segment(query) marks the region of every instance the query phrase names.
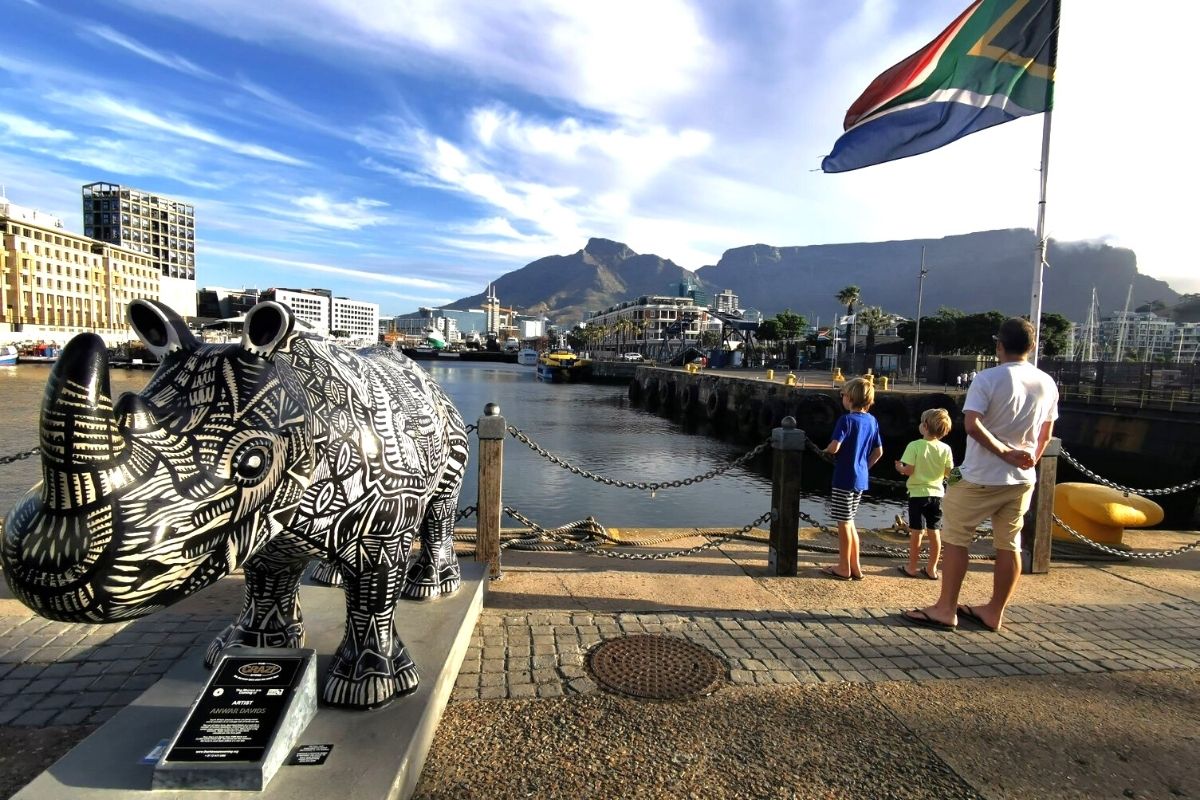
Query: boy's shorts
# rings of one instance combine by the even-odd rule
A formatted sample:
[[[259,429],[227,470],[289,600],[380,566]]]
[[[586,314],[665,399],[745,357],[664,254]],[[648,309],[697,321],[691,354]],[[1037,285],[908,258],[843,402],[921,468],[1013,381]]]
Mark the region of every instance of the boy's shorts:
[[[941,497],[933,496],[925,497],[910,497],[908,501],[908,523],[911,530],[940,530],[942,517]]]
[[[834,488],[831,492],[831,497],[829,503],[829,511],[833,521],[844,522],[853,521],[857,512],[863,493],[859,491],[846,490]]]

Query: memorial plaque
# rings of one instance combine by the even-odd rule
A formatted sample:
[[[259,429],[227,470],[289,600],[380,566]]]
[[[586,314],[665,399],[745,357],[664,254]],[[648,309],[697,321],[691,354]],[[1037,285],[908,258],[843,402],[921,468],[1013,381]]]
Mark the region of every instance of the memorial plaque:
[[[274,650],[234,648],[220,658],[213,674],[155,768],[154,788],[262,789],[281,764],[316,711],[315,653],[311,650]]]

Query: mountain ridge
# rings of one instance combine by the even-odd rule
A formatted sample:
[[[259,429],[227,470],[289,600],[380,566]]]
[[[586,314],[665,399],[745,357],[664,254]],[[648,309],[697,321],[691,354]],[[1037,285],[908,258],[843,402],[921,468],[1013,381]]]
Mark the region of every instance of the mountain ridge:
[[[928,271],[923,288],[922,314],[930,315],[943,305],[969,313],[992,310],[1018,315],[1028,312],[1036,248],[1035,234],[1030,229],[1000,229],[928,239],[784,246],[759,243],[730,248],[716,263],[691,271],[659,255],[637,253],[623,243],[594,236],[575,254],[545,256],[492,282],[503,304],[568,325],[619,302],[647,294],[675,294],[673,286],[686,278],[696,281],[712,294],[728,288],[739,296],[742,307],[758,309],[768,317],[785,309],[828,321],[839,310],[835,295],[846,285],[859,285],[863,304],[883,306],[885,310],[912,318],[916,312],[922,246]],[[1094,285],[1104,314],[1123,307],[1128,286],[1133,285],[1132,307],[1158,300],[1171,305],[1181,298],[1166,282],[1138,273],[1134,251],[1094,242],[1069,242],[1050,239],[1043,281],[1043,311],[1060,313],[1077,323],[1086,318]],[[482,292],[447,304],[444,308],[477,308],[485,296]]]

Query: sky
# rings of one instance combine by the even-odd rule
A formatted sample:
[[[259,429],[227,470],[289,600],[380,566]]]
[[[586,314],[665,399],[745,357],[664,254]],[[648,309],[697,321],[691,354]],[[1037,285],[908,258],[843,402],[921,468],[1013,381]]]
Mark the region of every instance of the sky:
[[[593,236],[615,239],[693,270],[717,262],[726,249],[757,243],[779,246],[934,237],[1036,224],[1042,116],[1026,118],[979,133],[931,153],[843,174],[823,175],[818,166],[840,133],[845,110],[876,75],[930,41],[966,7],[968,0],[607,0],[601,3],[536,0],[292,0],[281,4],[223,0],[0,0],[0,181],[10,202],[60,216],[71,231],[82,232],[80,185],[110,181],[180,199],[196,206],[198,286],[331,288],[339,295],[379,303],[385,316],[482,292],[489,281],[543,256],[576,252]],[[1176,291],[1200,291],[1192,228],[1200,159],[1176,80],[1190,71],[1195,12],[1182,3],[1064,0],[1048,181],[1047,231],[1058,240],[1101,241],[1135,250],[1140,272],[1168,281]]]

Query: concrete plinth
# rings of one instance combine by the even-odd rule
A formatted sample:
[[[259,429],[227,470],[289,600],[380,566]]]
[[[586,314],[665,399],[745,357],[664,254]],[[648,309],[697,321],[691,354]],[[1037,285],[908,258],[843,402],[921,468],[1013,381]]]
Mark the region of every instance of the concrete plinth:
[[[162,740],[171,738],[210,675],[204,668],[202,647],[185,655],[168,674],[18,793],[18,800],[90,800],[145,797],[163,800],[178,798],[274,798],[331,797],[408,798],[415,787],[438,724],[453,687],[482,605],[486,587],[482,564],[463,562],[463,586],[455,595],[426,602],[400,602],[395,623],[421,674],[418,689],[375,711],[353,711],[322,707],[300,738],[299,745],[333,745],[327,759],[320,766],[283,766],[263,792],[151,790],[154,762],[144,763],[145,758]],[[345,607],[341,589],[305,585],[300,592],[307,631],[307,645],[319,653],[319,684],[344,631]]]

